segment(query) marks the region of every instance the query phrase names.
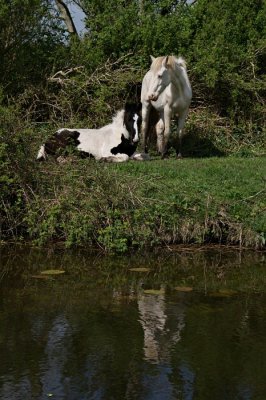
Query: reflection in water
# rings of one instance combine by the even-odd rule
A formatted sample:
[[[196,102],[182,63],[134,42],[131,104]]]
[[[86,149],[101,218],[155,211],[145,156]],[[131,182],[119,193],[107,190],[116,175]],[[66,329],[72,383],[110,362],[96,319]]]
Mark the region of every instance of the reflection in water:
[[[21,377],[17,380],[13,375],[9,374],[8,374],[3,377],[4,382],[3,386],[0,392],[1,398],[2,400],[9,399],[15,400],[24,399],[29,399],[32,397],[28,394],[31,392],[31,384],[29,379],[26,375],[25,377]]]
[[[197,264],[193,254],[189,253],[181,260],[180,255],[168,256],[158,264],[153,260],[154,268],[150,272],[139,274],[128,271],[134,261],[116,259],[108,266],[106,259],[91,259],[91,267],[86,256],[79,260],[69,255],[57,258],[49,257],[47,263],[41,265],[41,253],[34,259],[33,250],[29,256],[33,267],[28,274],[19,275],[12,261],[8,260],[8,270],[15,272],[10,279],[3,281],[0,291],[0,400],[43,400],[49,398],[68,400],[125,400],[265,400],[266,350],[265,331],[266,327],[265,264],[260,257],[256,263],[253,256],[246,265],[231,255],[227,258],[215,255],[208,258],[201,254]],[[29,277],[34,273],[47,268],[65,267],[67,274],[51,281],[35,280]],[[173,290],[182,283],[197,286],[195,291],[186,293]],[[161,289],[150,294],[144,287]],[[25,254],[21,258],[25,264],[30,263]],[[142,265],[138,259],[136,266]]]
[[[165,307],[165,301],[164,294],[154,295],[145,294],[141,294],[138,299],[138,306],[140,314],[140,322],[142,326],[144,333],[144,349],[145,359],[152,362],[159,363],[160,343],[160,338],[164,333],[166,320]]]
[[[44,353],[44,359],[40,362],[41,376],[41,384],[44,393],[56,393],[63,396],[66,393],[62,392],[62,384],[64,381],[64,367],[68,358],[67,344],[71,337],[71,329],[65,315],[58,315],[52,322],[48,335]]]
[[[144,349],[145,359],[151,362],[158,363],[161,361],[168,361],[170,348],[181,339],[181,331],[185,325],[184,319],[185,313],[185,305],[180,297],[178,303],[171,307],[172,318],[174,318],[174,322],[172,323],[171,330],[167,326],[167,320],[165,298],[165,291],[161,289],[161,293],[156,295],[152,294],[141,293],[138,298],[138,306],[140,314],[140,322],[142,326],[144,334]]]
[[[174,321],[171,330],[167,325],[167,314],[164,288],[161,288],[160,293],[155,295],[151,294],[141,293],[138,298],[138,307],[140,315],[140,322],[143,329],[144,337],[143,351],[145,360],[150,363],[155,364],[151,373],[147,370],[144,377],[143,384],[148,390],[149,395],[144,399],[151,399],[156,400],[173,398],[173,389],[170,377],[172,373],[171,360],[171,349],[181,338],[181,331],[184,326],[185,308],[182,300],[176,304],[173,311],[173,305],[171,311]]]

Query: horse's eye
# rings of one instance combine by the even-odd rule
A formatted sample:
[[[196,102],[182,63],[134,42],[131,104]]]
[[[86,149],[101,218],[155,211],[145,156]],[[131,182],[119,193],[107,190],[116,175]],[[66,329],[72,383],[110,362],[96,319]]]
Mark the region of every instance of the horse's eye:
[[[162,74],[160,72],[158,75],[159,80],[160,79],[162,78]]]

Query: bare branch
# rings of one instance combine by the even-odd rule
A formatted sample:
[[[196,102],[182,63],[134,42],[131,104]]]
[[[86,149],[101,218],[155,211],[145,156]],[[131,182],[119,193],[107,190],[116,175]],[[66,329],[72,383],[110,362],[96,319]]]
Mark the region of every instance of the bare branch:
[[[67,6],[64,1],[60,0],[55,0],[58,8],[60,12],[61,17],[64,21],[67,27],[67,29],[70,34],[78,36],[76,28],[72,18],[69,10]]]
[[[82,2],[83,1],[77,0],[72,0],[74,4],[75,4],[82,10],[85,15],[87,14],[86,8],[84,6]]]

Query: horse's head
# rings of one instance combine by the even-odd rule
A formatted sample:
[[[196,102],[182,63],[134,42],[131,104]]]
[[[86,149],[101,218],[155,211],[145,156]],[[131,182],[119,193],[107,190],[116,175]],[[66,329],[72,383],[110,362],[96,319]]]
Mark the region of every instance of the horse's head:
[[[156,101],[161,93],[163,92],[165,88],[169,85],[171,77],[170,77],[168,61],[168,56],[155,58],[151,55],[152,63],[150,69],[150,79],[148,93],[148,99],[154,101]]]
[[[141,118],[140,114],[141,110],[141,103],[139,104],[132,104],[126,103],[125,107],[124,120],[124,124],[129,134],[129,140],[131,144],[136,144],[139,140],[139,134],[141,122]]]

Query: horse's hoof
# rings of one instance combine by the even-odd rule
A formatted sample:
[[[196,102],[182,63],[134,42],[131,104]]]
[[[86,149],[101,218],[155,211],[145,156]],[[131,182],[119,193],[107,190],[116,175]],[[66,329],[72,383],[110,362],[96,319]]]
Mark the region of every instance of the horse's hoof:
[[[181,153],[178,153],[176,156],[177,159],[182,159],[183,158]]]
[[[60,164],[64,164],[68,162],[69,161],[66,157],[60,156],[58,157],[57,157],[56,161]]]
[[[135,153],[131,158],[136,161],[150,161],[151,158],[150,158],[149,154],[145,153]]]

